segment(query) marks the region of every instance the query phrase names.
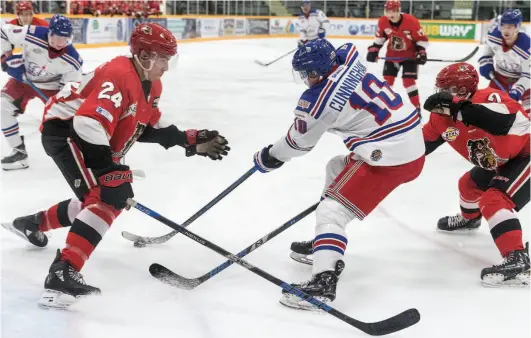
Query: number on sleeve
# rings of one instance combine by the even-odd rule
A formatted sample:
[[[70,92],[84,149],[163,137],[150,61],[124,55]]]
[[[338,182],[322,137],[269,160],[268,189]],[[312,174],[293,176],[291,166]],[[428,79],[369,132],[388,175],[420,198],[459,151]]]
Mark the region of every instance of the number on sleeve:
[[[371,100],[368,102],[355,92],[350,96],[350,104],[353,109],[363,109],[375,116],[375,122],[379,125],[384,124],[391,116],[390,110],[396,110],[402,107],[403,103],[401,97],[396,93],[392,89],[386,82],[381,81],[372,74],[368,73],[362,80],[362,90],[368,97]]]
[[[103,90],[99,93],[98,98],[99,99],[108,99],[112,101],[115,107],[115,108],[119,108],[122,102],[122,94],[119,92],[116,93],[111,95],[107,94],[108,93],[114,91],[114,84],[111,82],[104,82],[102,85]]]
[[[492,102],[499,103],[502,101],[501,98],[498,93],[491,93],[488,97],[488,101]]]

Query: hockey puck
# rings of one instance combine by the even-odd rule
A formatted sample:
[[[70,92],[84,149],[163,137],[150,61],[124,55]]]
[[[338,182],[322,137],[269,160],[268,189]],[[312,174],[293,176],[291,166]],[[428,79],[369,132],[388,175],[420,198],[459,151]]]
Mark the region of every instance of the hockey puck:
[[[135,247],[142,248],[146,246],[146,244],[142,242],[138,241],[135,241],[134,244]]]

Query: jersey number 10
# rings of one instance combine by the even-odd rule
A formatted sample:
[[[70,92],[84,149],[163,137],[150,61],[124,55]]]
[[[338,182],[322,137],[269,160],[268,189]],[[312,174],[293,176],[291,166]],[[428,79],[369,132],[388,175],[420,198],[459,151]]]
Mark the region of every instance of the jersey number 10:
[[[361,109],[365,110],[374,116],[375,120],[378,125],[383,125],[391,116],[390,110],[396,110],[402,107],[403,103],[401,98],[385,81],[381,81],[375,76],[373,74],[367,73],[362,80],[361,86],[363,92],[369,99],[361,97],[357,92],[353,92],[349,100],[350,105],[354,109]]]

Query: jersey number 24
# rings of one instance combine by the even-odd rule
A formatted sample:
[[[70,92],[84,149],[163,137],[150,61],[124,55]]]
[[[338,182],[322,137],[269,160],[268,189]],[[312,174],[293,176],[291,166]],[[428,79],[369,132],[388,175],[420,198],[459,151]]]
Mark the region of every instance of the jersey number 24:
[[[362,80],[361,87],[365,97],[363,97],[356,92],[353,92],[349,100],[350,105],[354,109],[361,109],[365,110],[374,116],[375,120],[378,125],[383,125],[391,116],[390,110],[396,110],[402,107],[403,103],[401,98],[385,81],[381,81],[375,76],[373,74],[367,73]]]

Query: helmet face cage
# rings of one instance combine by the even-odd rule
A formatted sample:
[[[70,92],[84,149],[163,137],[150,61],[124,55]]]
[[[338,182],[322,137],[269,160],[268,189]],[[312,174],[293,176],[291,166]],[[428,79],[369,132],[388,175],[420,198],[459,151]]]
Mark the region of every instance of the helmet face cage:
[[[467,98],[474,94],[477,89],[479,77],[475,69],[472,65],[462,62],[464,63],[457,63],[443,68],[438,74],[436,78],[436,85],[435,92],[446,92],[458,97]]]
[[[173,34],[161,26],[154,24],[140,24],[135,29],[132,34],[130,42],[131,52],[135,58],[146,72],[150,71],[155,66],[159,69],[163,69],[167,70],[176,67],[177,58],[177,42]]]

